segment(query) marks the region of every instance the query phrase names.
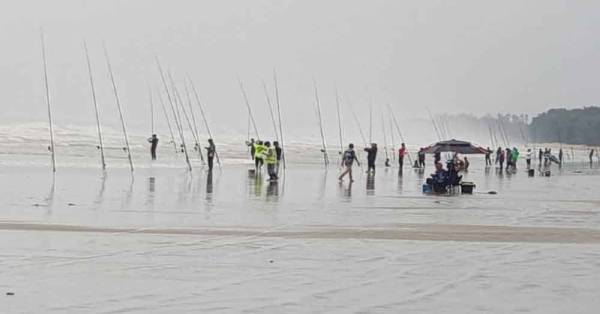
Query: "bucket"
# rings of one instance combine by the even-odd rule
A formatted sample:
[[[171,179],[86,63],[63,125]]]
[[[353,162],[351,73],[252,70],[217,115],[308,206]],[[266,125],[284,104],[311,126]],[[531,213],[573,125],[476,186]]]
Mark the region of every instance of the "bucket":
[[[535,169],[528,169],[528,176],[530,177],[534,177],[535,175]]]
[[[461,183],[461,193],[464,194],[472,194],[474,189],[476,185],[472,182],[465,182]]]

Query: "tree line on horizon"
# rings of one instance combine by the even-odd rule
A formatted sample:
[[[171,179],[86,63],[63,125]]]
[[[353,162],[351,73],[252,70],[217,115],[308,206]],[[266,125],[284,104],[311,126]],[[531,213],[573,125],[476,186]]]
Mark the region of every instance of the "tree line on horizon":
[[[534,117],[529,124],[529,133],[533,141],[541,143],[563,143],[570,144],[591,145],[595,146],[600,145],[600,137],[598,133],[600,129],[600,107],[593,106],[574,109],[551,109]]]

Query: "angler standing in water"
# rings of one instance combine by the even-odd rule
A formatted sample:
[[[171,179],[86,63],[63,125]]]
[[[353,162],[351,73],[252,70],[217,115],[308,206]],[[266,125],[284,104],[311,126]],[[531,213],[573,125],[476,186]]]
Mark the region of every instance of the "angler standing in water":
[[[246,144],[250,149],[251,158],[254,162],[255,156],[255,142],[254,138],[251,138],[250,141],[247,141],[245,142]]]
[[[367,158],[368,166],[367,173],[374,173],[375,171],[375,164],[377,152],[377,144],[373,143],[372,142],[371,147],[369,147],[364,149],[367,153]]]
[[[204,148],[207,150],[208,167],[210,172],[212,172],[213,168],[213,164],[214,158],[216,154],[216,147],[212,138],[207,140],[209,141],[208,142],[209,146]]]
[[[278,180],[278,176],[276,171],[277,161],[277,157],[276,148],[272,147],[269,141],[264,142],[265,150],[265,159],[267,166],[267,170],[269,177],[269,181],[276,181]]]
[[[157,147],[159,141],[156,134],[153,134],[151,138],[148,138],[148,142],[151,143],[151,156],[152,160],[156,160],[157,159],[156,155],[156,151]]]
[[[264,159],[267,147],[266,146],[263,142],[259,140],[259,141],[255,142],[254,146],[254,150],[255,150],[254,156],[256,171],[260,172],[264,163]]]
[[[420,148],[419,152],[418,153],[418,164],[419,168],[425,168],[425,153],[424,148]]]
[[[399,167],[401,171],[403,168],[403,164],[404,158],[406,154],[406,147],[404,142],[403,144],[402,142],[401,147],[398,152]]]
[[[279,174],[279,170],[281,163],[283,159],[283,150],[278,141],[274,141],[273,144],[276,153],[277,159],[277,164],[276,171],[277,175]]]
[[[491,156],[492,151],[488,146],[486,150],[485,157],[486,167],[492,165]]]
[[[345,169],[341,174],[339,177],[339,180],[342,181],[345,175],[348,174],[350,179],[350,183],[354,181],[352,175],[352,167],[355,160],[360,167],[360,164],[356,156],[356,154],[354,150],[354,146],[351,142],[351,144],[349,144],[349,148],[343,153],[343,156],[341,164],[342,167],[345,167]]]
[[[540,147],[538,155],[538,165],[540,166],[542,165],[542,161],[544,153]]]

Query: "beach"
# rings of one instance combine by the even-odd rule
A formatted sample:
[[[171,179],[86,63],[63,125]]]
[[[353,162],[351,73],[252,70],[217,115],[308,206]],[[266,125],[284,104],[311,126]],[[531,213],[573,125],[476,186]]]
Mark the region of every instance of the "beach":
[[[46,312],[143,313],[188,312],[232,313],[314,312],[353,313],[423,312],[453,313],[478,312],[593,313],[597,301],[595,284],[600,280],[600,207],[598,169],[583,163],[566,164],[561,170],[555,169],[551,177],[528,177],[524,170],[500,174],[493,168],[486,170],[477,158],[463,179],[478,184],[473,195],[435,196],[421,194],[421,184],[432,168],[421,171],[406,167],[400,176],[397,169],[379,167],[373,181],[357,166],[354,183],[337,181],[338,168],[332,165],[327,169],[316,163],[289,165],[279,182],[272,183],[248,174],[249,164],[227,164],[210,174],[199,166],[189,173],[181,163],[170,168],[146,163],[132,173],[124,166],[102,171],[93,166],[62,168],[54,176],[47,167],[10,164],[0,167],[3,195],[0,228],[3,249],[0,276],[3,292],[3,308],[12,313]]]

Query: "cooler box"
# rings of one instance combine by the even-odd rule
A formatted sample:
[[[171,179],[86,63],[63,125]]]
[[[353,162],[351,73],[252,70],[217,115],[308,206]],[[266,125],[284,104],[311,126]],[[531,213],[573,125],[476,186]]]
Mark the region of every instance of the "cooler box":
[[[462,182],[461,185],[461,193],[464,194],[472,194],[476,186],[473,182]]]
[[[422,187],[422,192],[425,193],[432,193],[432,188],[431,186],[427,184],[423,184]]]

